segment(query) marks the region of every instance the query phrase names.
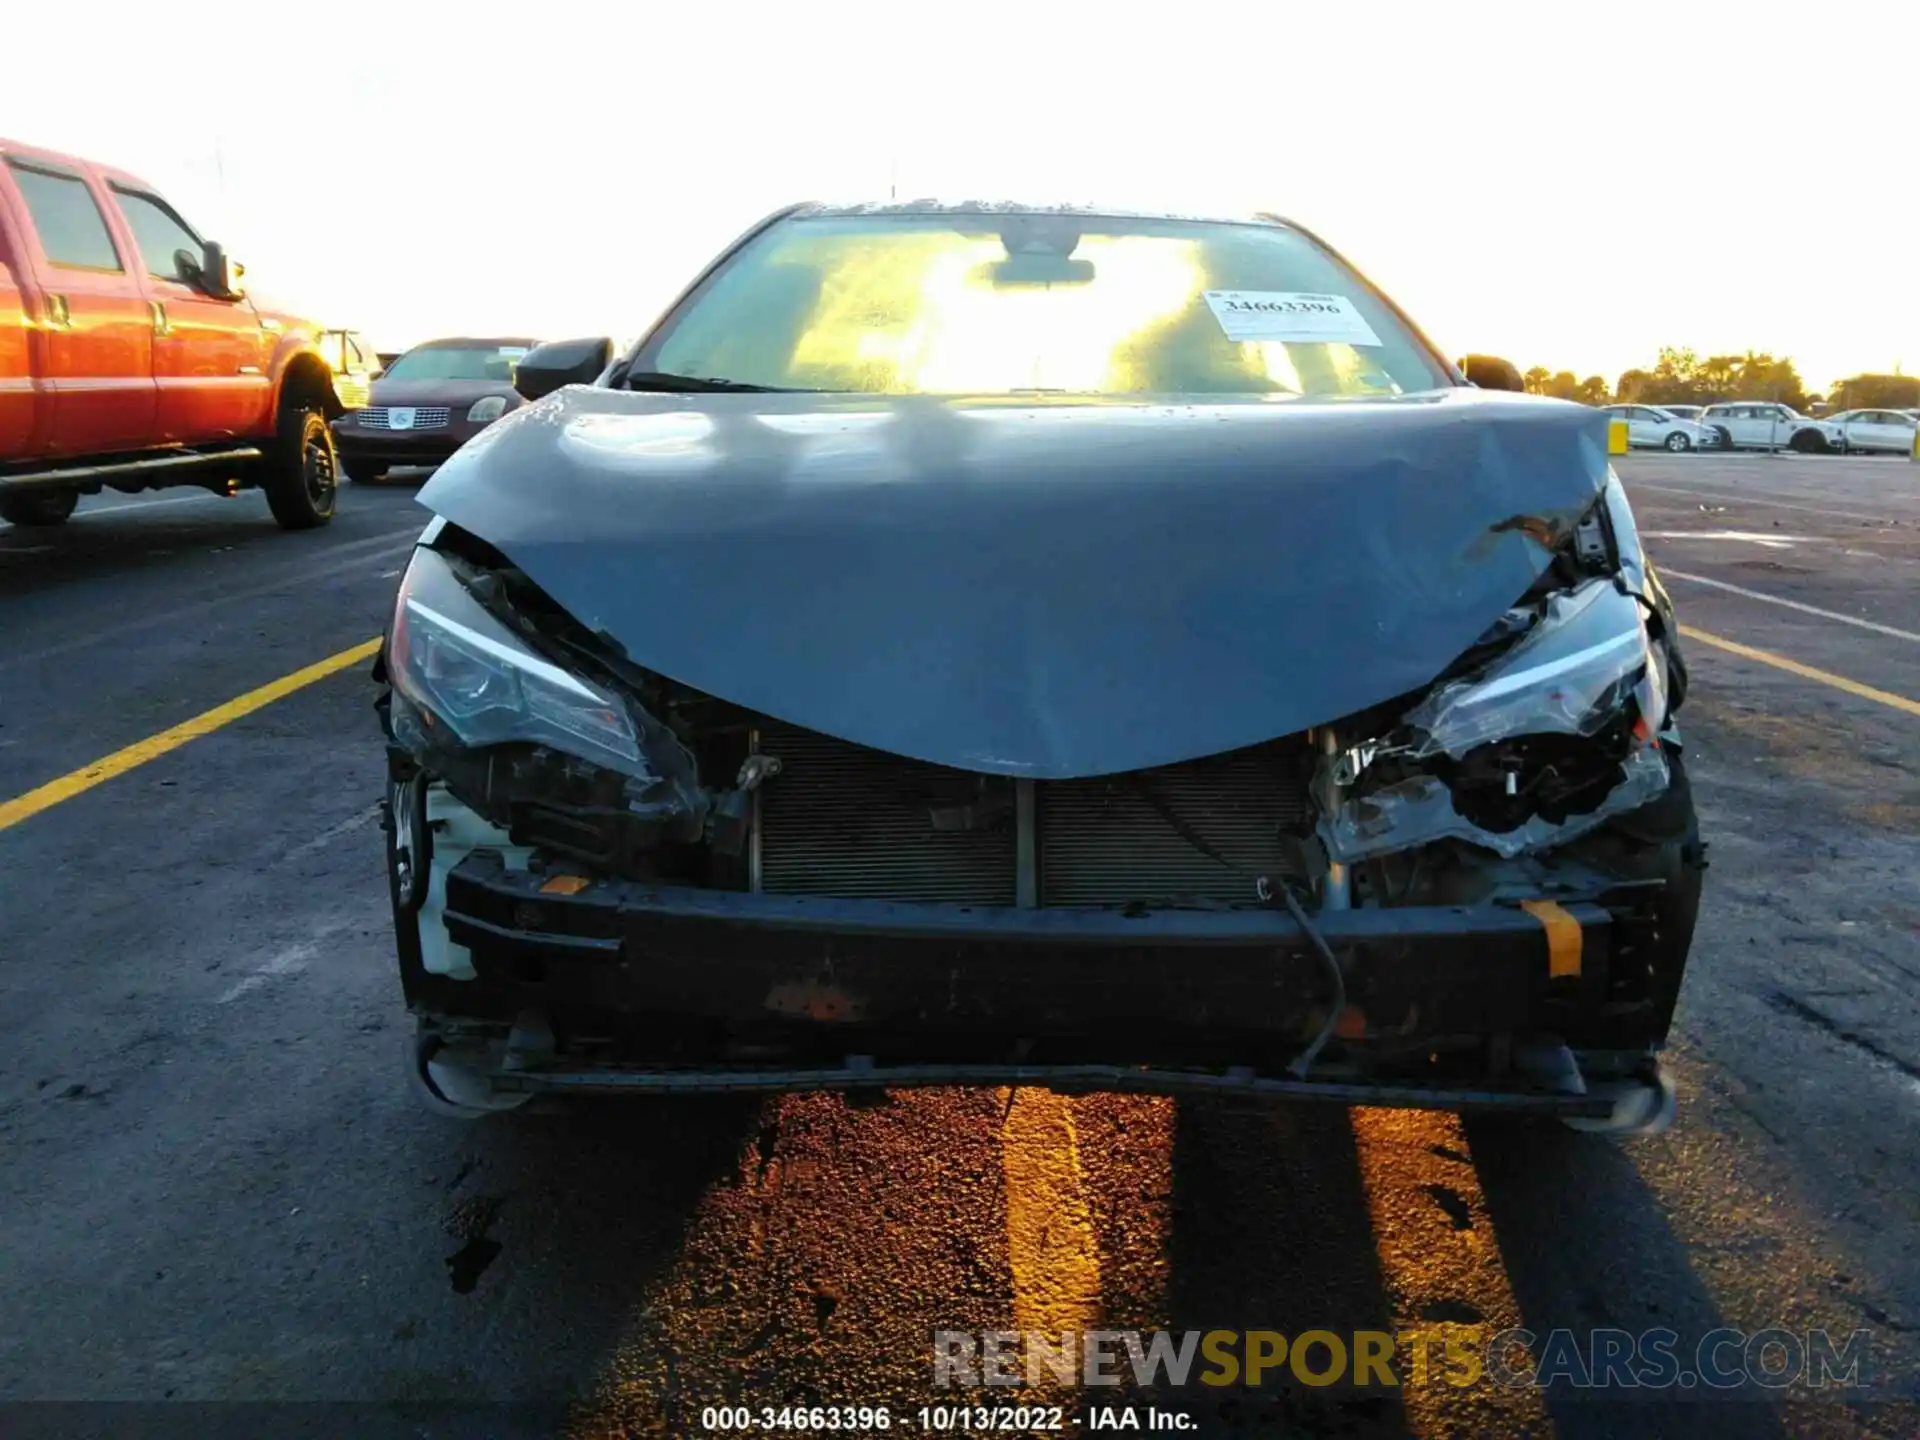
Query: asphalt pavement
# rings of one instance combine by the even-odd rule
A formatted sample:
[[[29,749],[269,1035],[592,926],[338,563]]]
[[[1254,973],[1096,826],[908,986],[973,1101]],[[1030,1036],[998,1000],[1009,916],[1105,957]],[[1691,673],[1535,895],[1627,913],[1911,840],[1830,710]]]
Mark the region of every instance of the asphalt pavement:
[[[1308,1385],[1282,1369],[1262,1388],[1044,1388],[1074,1434],[1130,1402],[1189,1416],[1201,1435],[1530,1433],[1579,1436],[1920,1434],[1920,505],[1920,466],[1889,459],[1631,456],[1619,465],[1687,626],[1694,685],[1683,728],[1712,869],[1673,1044],[1681,1112],[1667,1136],[1628,1142],[1424,1114],[1020,1091],[606,1103],[570,1113],[464,1126],[428,1115],[408,1096],[376,811],[383,768],[366,664],[357,661],[201,732],[178,726],[378,634],[421,512],[408,485],[344,486],[337,523],[317,533],[280,533],[255,494],[227,500],[186,492],[90,503],[61,531],[0,531],[0,1402],[173,1401],[109,1414],[331,1434],[407,1403],[421,1433],[708,1434],[712,1406],[891,1406],[895,1430],[920,1430],[920,1407],[956,1398],[930,1381],[935,1330],[1380,1330],[1677,1331],[1683,1358],[1712,1333],[1862,1336],[1856,1385],[1660,1390],[1433,1383],[1369,1392]],[[97,1411],[13,1406],[0,1430],[92,1424]]]

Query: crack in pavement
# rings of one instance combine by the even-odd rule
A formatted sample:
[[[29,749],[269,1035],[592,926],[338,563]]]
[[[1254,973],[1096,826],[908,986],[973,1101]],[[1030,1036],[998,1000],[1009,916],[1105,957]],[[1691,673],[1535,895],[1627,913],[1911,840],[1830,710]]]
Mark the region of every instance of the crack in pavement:
[[[1920,1066],[1907,1061],[1887,1050],[1876,1042],[1843,1025],[1799,998],[1781,990],[1774,990],[1763,997],[1768,1006],[1778,1012],[1790,1015],[1861,1051],[1874,1060],[1897,1071],[1916,1085],[1920,1085]]]

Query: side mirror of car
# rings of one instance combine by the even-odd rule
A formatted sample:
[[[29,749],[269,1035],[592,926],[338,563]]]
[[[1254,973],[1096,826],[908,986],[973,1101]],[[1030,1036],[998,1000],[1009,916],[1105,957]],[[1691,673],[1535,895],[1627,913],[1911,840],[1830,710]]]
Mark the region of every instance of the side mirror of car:
[[[529,401],[536,401],[567,385],[592,383],[612,361],[613,343],[609,337],[548,342],[535,347],[519,360],[513,381],[515,390]]]
[[[1461,363],[1461,369],[1469,383],[1478,388],[1524,392],[1525,388],[1524,378],[1511,362],[1492,356],[1468,355]]]
[[[241,268],[230,264],[223,247],[215,241],[203,242],[201,255],[196,263],[190,253],[183,250],[175,253],[177,263],[184,259],[183,274],[191,267],[191,281],[211,296],[221,299],[239,299],[240,293],[233,284]]]

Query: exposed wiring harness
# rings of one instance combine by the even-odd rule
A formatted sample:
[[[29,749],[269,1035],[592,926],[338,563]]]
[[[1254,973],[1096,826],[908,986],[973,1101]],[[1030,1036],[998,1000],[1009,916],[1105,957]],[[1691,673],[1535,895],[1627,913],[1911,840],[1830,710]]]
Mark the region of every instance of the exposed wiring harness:
[[[1321,1051],[1334,1034],[1347,1005],[1343,970],[1325,939],[1289,886],[1283,882],[1277,888],[1279,898],[1311,943],[1324,964],[1330,978],[1332,999],[1327,1017],[1311,1042],[1285,1069],[1297,1079],[1304,1080]],[[1257,883],[1257,892],[1262,900],[1269,902],[1274,898],[1275,886],[1263,875]]]
[[[1288,1073],[1303,1081],[1323,1048],[1333,1036],[1347,1004],[1343,970],[1327,942],[1287,883],[1282,881],[1277,887],[1278,897],[1314,947],[1330,977],[1333,1000],[1321,1028],[1307,1047],[1286,1067]],[[1201,854],[1231,871],[1240,870],[1176,813],[1145,777],[1136,777],[1136,787],[1142,797],[1183,840]],[[1266,875],[1255,878],[1256,895],[1262,903],[1273,903],[1276,887]]]

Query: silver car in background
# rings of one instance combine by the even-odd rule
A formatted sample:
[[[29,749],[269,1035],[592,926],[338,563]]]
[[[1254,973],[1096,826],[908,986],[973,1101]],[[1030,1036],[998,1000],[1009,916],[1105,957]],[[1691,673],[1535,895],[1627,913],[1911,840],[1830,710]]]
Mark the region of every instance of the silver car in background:
[[[1916,428],[1920,426],[1913,414],[1894,410],[1858,409],[1843,412],[1827,418],[1841,429],[1846,450],[1850,451],[1912,455],[1915,447]]]
[[[1703,412],[1701,423],[1719,434],[1722,445],[1729,448],[1770,450],[1787,449],[1802,453],[1836,453],[1845,449],[1845,440],[1840,427],[1831,421],[1806,417],[1785,404],[1769,401],[1742,401],[1711,405]]]
[[[1599,408],[1610,417],[1627,421],[1629,444],[1634,447],[1655,447],[1678,453],[1696,449],[1711,448],[1717,444],[1719,436],[1715,432],[1664,407],[1629,404],[1617,404]]]

